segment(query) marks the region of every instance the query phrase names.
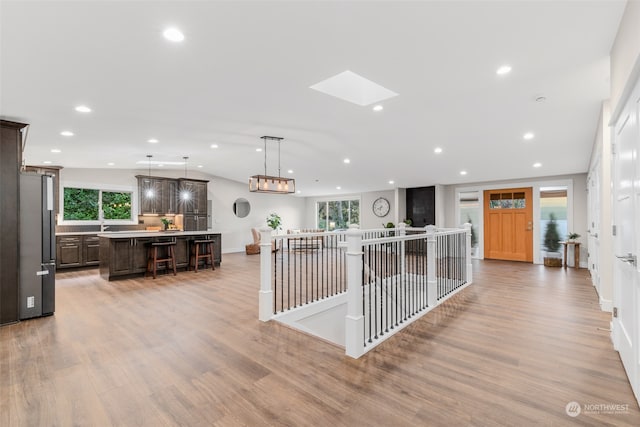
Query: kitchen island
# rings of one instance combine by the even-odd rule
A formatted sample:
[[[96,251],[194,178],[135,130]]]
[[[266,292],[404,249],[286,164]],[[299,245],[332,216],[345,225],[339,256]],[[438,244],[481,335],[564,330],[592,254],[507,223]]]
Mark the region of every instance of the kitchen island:
[[[221,234],[209,231],[124,231],[120,232],[113,232],[97,233],[100,241],[99,256],[100,275],[107,280],[113,280],[135,276],[144,276],[147,269],[149,244],[156,242],[175,242],[175,255],[176,269],[188,270],[190,249],[192,242],[196,240],[214,240],[214,253],[213,258],[216,266],[220,266],[221,258]]]

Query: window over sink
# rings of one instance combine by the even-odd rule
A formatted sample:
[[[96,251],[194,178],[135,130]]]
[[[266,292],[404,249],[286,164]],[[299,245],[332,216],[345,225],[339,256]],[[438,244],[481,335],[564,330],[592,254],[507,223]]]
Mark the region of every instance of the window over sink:
[[[132,210],[133,191],[110,191],[106,190],[74,187],[65,187],[63,190],[63,196],[62,217],[63,221],[84,221],[93,222],[102,220],[109,221],[120,220],[129,221],[133,221]],[[100,217],[100,210],[103,214],[103,218]]]

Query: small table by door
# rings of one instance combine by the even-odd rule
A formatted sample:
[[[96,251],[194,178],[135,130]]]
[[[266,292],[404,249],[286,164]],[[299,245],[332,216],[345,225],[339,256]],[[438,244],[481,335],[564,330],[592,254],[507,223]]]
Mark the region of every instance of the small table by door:
[[[564,268],[567,268],[568,264],[567,263],[567,249],[569,245],[573,245],[574,247],[574,268],[579,268],[580,252],[580,242],[569,241],[567,242],[561,242],[559,243],[563,245],[564,251],[563,249],[564,254],[563,263]]]

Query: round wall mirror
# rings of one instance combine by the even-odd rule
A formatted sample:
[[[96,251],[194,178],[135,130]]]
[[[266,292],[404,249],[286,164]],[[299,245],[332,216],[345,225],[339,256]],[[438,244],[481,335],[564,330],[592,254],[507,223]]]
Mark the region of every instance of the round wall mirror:
[[[250,205],[249,201],[243,198],[240,198],[236,199],[233,205],[233,211],[235,215],[239,218],[243,218],[249,215],[250,211]]]

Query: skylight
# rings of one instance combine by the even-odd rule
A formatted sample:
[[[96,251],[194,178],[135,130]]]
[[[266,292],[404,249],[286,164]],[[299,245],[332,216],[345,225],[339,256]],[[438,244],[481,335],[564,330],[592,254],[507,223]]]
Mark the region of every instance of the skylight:
[[[310,88],[318,91],[361,106],[365,106],[397,96],[398,94],[376,83],[348,70],[343,72],[311,86]]]

